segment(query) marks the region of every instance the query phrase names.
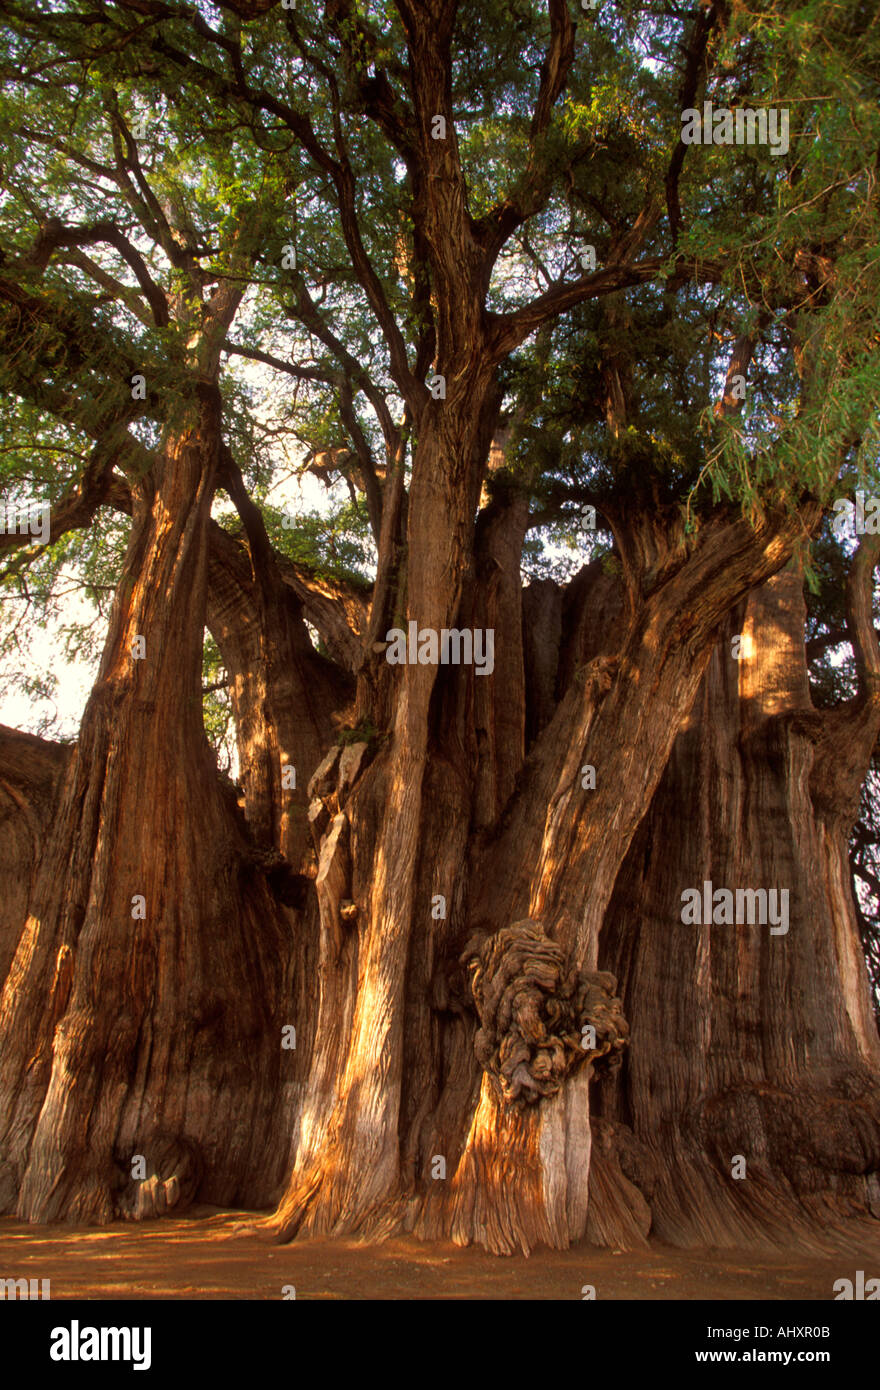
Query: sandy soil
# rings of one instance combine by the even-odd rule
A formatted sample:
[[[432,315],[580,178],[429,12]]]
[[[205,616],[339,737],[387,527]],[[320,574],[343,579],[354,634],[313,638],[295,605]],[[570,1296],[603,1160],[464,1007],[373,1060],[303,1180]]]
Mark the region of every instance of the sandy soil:
[[[566,1252],[535,1251],[531,1257],[495,1258],[475,1250],[402,1238],[369,1248],[342,1241],[308,1241],[279,1247],[242,1228],[249,1214],[201,1212],[141,1225],[118,1223],[101,1229],[58,1226],[35,1227],[0,1218],[0,1278],[51,1278],[51,1299],[281,1299],[284,1285],[294,1285],[297,1299],[580,1299],[583,1284],[594,1285],[597,1299],[832,1300],[834,1281],[860,1268],[880,1274],[880,1240],[865,1245],[863,1258],[848,1254],[819,1259],[803,1255],[721,1251],[683,1252],[655,1244],[645,1253],[621,1253],[581,1246]]]

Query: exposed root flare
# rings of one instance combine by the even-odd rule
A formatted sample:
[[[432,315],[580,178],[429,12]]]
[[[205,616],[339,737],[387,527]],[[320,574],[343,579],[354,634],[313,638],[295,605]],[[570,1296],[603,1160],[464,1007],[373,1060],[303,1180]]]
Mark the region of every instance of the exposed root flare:
[[[520,1109],[558,1092],[566,1075],[585,1062],[607,1057],[613,1066],[628,1041],[628,1026],[615,993],[616,981],[612,974],[581,972],[567,962],[561,947],[547,936],[539,922],[528,918],[488,935],[480,931],[470,939],[460,959],[470,972],[471,989],[481,1024],[475,1039],[475,1054],[505,1103]]]
[[[276,1210],[264,1223],[263,1232],[275,1243],[283,1244],[297,1238],[346,1238],[365,1244],[380,1242],[398,1234],[404,1229],[408,1199],[394,1183],[374,1201],[364,1204],[359,1203],[360,1191],[357,1174],[349,1182],[340,1181],[340,1168],[326,1153],[308,1168],[295,1174],[287,1191]]]
[[[152,1220],[173,1212],[176,1216],[188,1208],[196,1198],[203,1174],[204,1165],[198,1145],[190,1139],[171,1135],[160,1131],[150,1136],[141,1147],[149,1176],[141,1180],[132,1180],[130,1176],[120,1176],[128,1164],[117,1155],[120,1191],[117,1203],[121,1216],[137,1221]]]
[[[156,1174],[140,1183],[137,1190],[134,1214],[135,1220],[144,1220],[159,1217],[177,1206],[180,1195],[180,1185],[176,1174],[163,1181]]]

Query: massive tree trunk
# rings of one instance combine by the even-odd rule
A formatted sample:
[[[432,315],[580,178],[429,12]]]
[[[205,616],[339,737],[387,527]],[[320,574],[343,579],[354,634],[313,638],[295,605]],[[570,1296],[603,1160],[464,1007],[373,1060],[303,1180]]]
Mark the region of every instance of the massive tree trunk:
[[[506,677],[494,683],[488,705],[474,670],[402,669],[393,739],[352,787],[327,784],[334,818],[324,844],[335,882],[322,945],[321,1002],[312,1075],[292,1152],[294,1173],[272,1227],[285,1238],[300,1230],[381,1234],[405,1224],[425,1235],[479,1241],[495,1251],[568,1244],[586,1229],[590,1138],[587,1090],[592,1060],[621,1051],[628,1031],[609,975],[596,972],[600,929],[621,863],[696,694],[721,619],[746,590],[785,562],[795,527],[754,535],[741,523],[721,523],[688,546],[659,543],[660,530],[627,540],[625,609],[603,653],[576,671],[525,765],[521,767],[526,722],[521,638],[511,639]],[[457,602],[458,626],[491,616],[494,591],[507,590],[524,521],[514,505],[500,521],[487,517]],[[423,594],[424,610],[416,605],[412,543],[408,616],[425,626],[446,626],[450,610]],[[589,761],[597,770],[596,790],[584,790],[580,768]],[[419,490],[414,486],[410,510],[411,537],[419,527]],[[439,573],[437,541],[423,550]],[[582,612],[569,617],[586,643]],[[338,912],[344,897],[353,905],[344,922]]]
[[[626,1025],[614,996],[614,978],[596,971],[599,934],[615,878],[636,826],[655,789],[678,728],[686,718],[711,650],[719,610],[730,604],[745,573],[753,577],[782,553],[775,542],[752,553],[734,528],[722,534],[705,534],[686,561],[672,549],[652,553],[653,577],[650,592],[633,553],[651,549],[642,536],[628,542],[626,603],[602,653],[578,672],[532,751],[516,795],[495,832],[472,847],[467,923],[490,934],[464,947],[480,1026],[469,1042],[483,1066],[477,1102],[463,1101],[469,1120],[461,1143],[462,1064],[458,1058],[449,1063],[447,1087],[460,1094],[442,1097],[429,1129],[434,1152],[454,1160],[454,1177],[446,1188],[435,1182],[420,1210],[418,1228],[428,1234],[451,1233],[457,1241],[477,1240],[496,1251],[527,1248],[538,1241],[563,1246],[583,1235],[586,1222],[590,1140],[587,1088],[593,1056],[616,1055],[626,1040]],[[531,939],[522,930],[504,931],[527,918],[541,928]],[[596,770],[595,790],[581,778],[587,764]]]
[[[5,979],[26,921],[35,867],[39,859],[55,808],[59,781],[72,751],[69,746],[53,744],[31,735],[0,726],[0,881],[4,885],[0,900],[0,989]]]
[[[436,664],[408,664],[398,668],[394,720],[387,747],[352,790],[340,779],[335,793],[338,810],[326,849],[338,865],[338,877],[350,883],[355,916],[341,922],[336,889],[322,916],[319,1018],[310,1086],[292,1146],[293,1172],[276,1218],[276,1228],[287,1237],[296,1231],[387,1230],[399,1221],[400,1169],[399,1121],[406,995],[405,983],[420,844],[423,780],[428,763],[431,726],[429,712],[437,674]],[[408,511],[407,617],[437,633],[451,627],[459,608],[483,466],[500,404],[493,373],[476,361],[453,397],[425,411],[415,459]],[[375,676],[362,672],[361,684],[372,690],[387,685],[388,671]],[[381,666],[385,652],[367,654],[372,667]]]
[[[156,476],[135,485],[132,532],[100,669],[61,788],[59,806],[37,870],[28,919],[0,1001],[0,1144],[3,1205],[29,1220],[108,1220],[121,1209],[149,1214],[198,1192],[208,1202],[269,1202],[283,1156],[274,1115],[283,1068],[284,983],[290,947],[289,921],[268,890],[237,808],[221,784],[201,723],[201,659],[205,614],[209,515],[220,455],[220,396],[215,385],[201,384],[191,419],[168,439]]]
[[[880,722],[877,648],[870,620],[870,565],[862,556],[851,581],[850,624],[862,673],[860,694],[850,708],[820,713],[810,703],[804,648],[804,607],[800,576],[792,569],[774,578],[729,619],[686,729],[678,738],[665,776],[621,870],[600,940],[599,964],[615,973],[631,1031],[631,1045],[618,1075],[598,1083],[593,1097],[600,1140],[591,1171],[590,1237],[600,1243],[635,1244],[649,1232],[676,1245],[819,1247],[839,1243],[845,1217],[880,1215],[880,1051],[854,909],[848,861],[848,838]],[[712,925],[684,925],[681,894],[709,882],[717,889],[786,889],[789,895],[788,932],[755,923],[725,924],[722,898]],[[859,630],[859,593],[869,616]],[[732,655],[741,635],[741,660]]]
[[[296,872],[312,849],[308,818],[308,783],[337,732],[333,720],[354,697],[354,679],[346,679],[346,672],[314,650],[305,625],[301,600],[285,581],[267,538],[259,510],[247,498],[240,480],[233,488],[236,502],[247,519],[247,550],[215,527],[212,532],[208,621],[228,672],[246,816],[258,843],[275,848]]]
[[[75,748],[28,772],[13,738],[0,804],[23,812],[5,853],[18,885],[0,925],[0,1207],[33,1220],[150,1216],[191,1197],[279,1206],[267,1224],[284,1239],[299,1232],[383,1234],[402,1227],[502,1252],[593,1238],[736,1241],[868,1210],[877,1201],[877,1048],[848,894],[846,839],[858,785],[877,735],[880,665],[863,586],[850,596],[862,692],[852,709],[821,717],[810,707],[789,577],[749,599],[747,624],[772,635],[761,655],[734,668],[716,650],[730,613],[783,567],[820,518],[819,502],[755,523],[701,495],[709,454],[692,494],[700,525],[684,529],[677,427],[637,444],[634,363],[623,342],[640,315],[619,296],[636,285],[665,286],[666,314],[683,282],[726,284],[740,246],[694,266],[652,236],[666,202],[674,246],[683,222],[677,185],[684,145],[673,154],[663,192],[631,181],[604,232],[601,270],[558,279],[524,305],[498,257],[518,230],[551,213],[559,186],[553,113],[576,57],[575,23],[565,0],[549,0],[547,48],[535,81],[523,169],[479,216],[457,143],[456,0],[397,4],[408,64],[389,81],[380,48],[347,2],[337,6],[347,90],[328,80],[332,138],[310,107],[252,83],[238,39],[201,26],[209,90],[255,119],[287,126],[297,147],[271,153],[272,175],[205,237],[182,209],[151,196],[120,112],[111,112],[120,191],[175,272],[166,293],[125,237],[122,252],[169,353],[185,348],[191,415],[155,385],[147,419],[175,420],[147,472],[130,466],[133,528],[99,673]],[[238,352],[332,389],[352,440],[379,558],[370,622],[348,631],[327,600],[330,662],[311,649],[303,593],[276,554],[221,435],[220,351]],[[565,457],[517,491],[515,467],[480,510],[486,461],[505,390],[521,393],[502,365],[537,332],[548,364],[555,319],[605,296],[604,329],[573,338],[601,363],[608,448],[602,469],[589,468],[615,539],[618,577],[592,566],[562,594],[545,584],[523,598],[519,571],[531,497],[570,473]],[[306,275],[272,282],[274,227],[303,176],[320,200],[331,190],[333,223],[388,353],[381,369],[406,409],[399,429],[369,366],[351,356],[345,306],[311,298]],[[348,132],[357,92],[406,173],[395,262],[414,288],[408,308],[370,257]],[[82,429],[67,400],[94,368],[77,344],[87,313],[53,309],[57,278],[43,298],[6,280],[14,360],[22,325],[66,331],[72,351],[52,357],[35,401]],[[793,918],[785,936],[681,923],[681,893],[714,878],[727,889],[786,888]],[[200,670],[206,621],[231,675],[246,817],[217,774],[202,728]],[[277,301],[338,363],[301,367],[225,338],[247,285]],[[386,630],[493,632],[493,670],[386,661]],[[809,408],[813,318],[837,272],[805,298],[756,266],[765,303],[790,314],[794,364]],[[71,228],[49,216],[16,272],[42,274],[56,252],[121,241],[115,220]],[[808,468],[781,472],[779,498],[830,487],[837,421]],[[708,76],[711,21],[699,18],[688,42],[687,101]],[[385,439],[387,470],[381,484],[354,401],[363,392]],[[245,527],[241,544],[210,523],[216,486],[226,486]],[[757,339],[738,338],[718,416],[727,419]],[[111,494],[105,458],[89,495],[66,514],[72,525]],[[859,412],[843,391],[841,465],[859,440]],[[690,357],[661,335],[659,352],[676,376]],[[596,411],[588,408],[580,443],[595,444]],[[593,1069],[600,1124],[590,1124]],[[309,55],[319,87],[330,71]]]
[[[795,1210],[806,1242],[814,1224],[876,1206],[876,1042],[850,900],[845,838],[877,726],[875,657],[863,630],[861,700],[842,716],[818,716],[806,698],[801,621],[788,576],[777,578],[729,620],[757,654],[738,664],[715,649],[712,625],[761,571],[778,567],[789,541],[749,541],[745,529],[709,533],[647,593],[593,565],[562,595],[548,584],[522,594],[517,567],[528,513],[514,494],[484,509],[456,599],[459,627],[495,628],[497,663],[491,678],[466,667],[402,668],[392,692],[405,710],[413,672],[432,678],[421,720],[423,788],[412,803],[397,735],[335,748],[309,788],[318,881],[297,915],[293,955],[287,917],[265,885],[288,846],[282,818],[267,818],[254,843],[221,790],[197,717],[198,646],[193,605],[204,612],[208,498],[192,474],[190,495],[172,498],[179,529],[166,538],[155,520],[172,511],[162,485],[136,516],[127,574],[162,573],[169,610],[125,605],[145,584],[123,582],[103,665],[40,869],[27,928],[3,1003],[4,1194],[24,1216],[105,1220],[118,1210],[152,1214],[187,1188],[204,1199],[262,1205],[274,1199],[286,1159],[292,1177],[270,1227],[285,1238],[301,1229],[382,1235],[401,1227],[506,1251],[579,1239],[635,1243],[651,1230],[680,1243],[741,1243],[783,1234]],[[266,659],[281,597],[271,570],[233,543],[216,558],[211,610],[250,721],[242,754],[279,747],[279,719],[311,717],[284,701],[294,663],[312,660],[296,639]],[[680,892],[710,877],[727,887],[791,886],[792,931],[783,939],[752,928],[682,926]],[[124,647],[136,632],[169,671],[145,692]],[[153,818],[122,795],[131,775],[169,788]],[[695,833],[681,835],[682,807],[704,804],[709,786],[737,788],[715,815],[688,816]],[[823,929],[796,936],[799,910],[822,879]],[[174,447],[210,477],[210,428]],[[123,1169],[140,1152],[163,1180],[144,1197]],[[590,1123],[591,1068],[624,1056],[624,1068],[596,1086]],[[670,930],[695,943],[692,972],[668,948]],[[686,723],[646,823],[637,831],[680,727]],[[62,855],[78,870],[70,891],[56,890]],[[147,897],[146,923],[130,920],[132,893]],[[101,803],[120,830],[112,843],[94,809]],[[523,614],[548,625],[549,639],[522,630]],[[284,1024],[297,1027],[297,1052],[279,1048]],[[109,680],[117,693],[112,726],[104,716]],[[747,1181],[729,1175],[736,1154],[746,1157]],[[596,789],[582,786],[583,765],[596,768]],[[394,926],[375,915],[383,891]],[[162,916],[149,934],[154,893]],[[68,1089],[72,1068],[89,1083]]]
[[[286,1024],[291,1027],[279,1097],[277,1143],[285,1154],[301,1108],[317,1024],[318,1000],[314,986],[320,959],[321,909],[310,882],[317,876],[320,840],[309,820],[310,782],[338,735],[337,723],[354,695],[353,648],[360,655],[357,626],[365,619],[358,596],[342,591],[344,587],[291,571],[284,577],[280,558],[271,550],[259,510],[249,501],[237,473],[226,483],[246,523],[243,545],[215,525],[211,528],[208,623],[220,650],[229,677],[245,812],[257,855],[276,897],[294,911],[295,945],[285,991],[287,1003]],[[303,617],[306,602],[330,650],[337,656],[336,664],[318,654],[312,646]]]

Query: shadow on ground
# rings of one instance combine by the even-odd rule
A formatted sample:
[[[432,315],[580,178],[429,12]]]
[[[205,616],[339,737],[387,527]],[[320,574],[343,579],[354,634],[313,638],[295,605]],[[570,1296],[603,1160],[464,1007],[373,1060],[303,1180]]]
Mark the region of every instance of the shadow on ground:
[[[597,1299],[831,1300],[834,1281],[864,1269],[869,1278],[880,1274],[880,1240],[865,1243],[863,1259],[854,1263],[852,1254],[814,1260],[804,1256],[730,1251],[682,1251],[653,1244],[648,1251],[618,1253],[581,1245],[566,1252],[538,1250],[529,1257],[491,1257],[477,1250],[400,1238],[370,1248],[347,1241],[308,1241],[279,1247],[240,1227],[250,1214],[200,1209],[186,1217],[139,1224],[115,1223],[108,1227],[31,1226],[0,1218],[0,1278],[50,1278],[52,1299],[282,1299],[284,1285],[294,1285],[297,1299],[581,1299],[583,1285],[593,1285]]]

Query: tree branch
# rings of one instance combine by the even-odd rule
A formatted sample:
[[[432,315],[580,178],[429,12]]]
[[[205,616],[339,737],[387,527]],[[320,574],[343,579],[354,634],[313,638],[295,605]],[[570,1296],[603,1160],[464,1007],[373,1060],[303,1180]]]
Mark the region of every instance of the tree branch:
[[[736,339],[732,350],[721,400],[714,407],[715,418],[723,418],[739,413],[742,408],[744,396],[736,394],[736,378],[740,377],[744,380],[752,359],[757,340],[756,336],[745,334]]]
[[[364,394],[373,408],[380,426],[389,460],[395,455],[398,446],[399,432],[393,421],[384,395],[374,384],[368,374],[347,349],[341,340],[326,324],[306,286],[301,284],[297,302],[289,311],[332,352],[352,381]]]
[[[570,15],[567,0],[549,0],[550,40],[545,59],[541,66],[540,86],[530,128],[529,149],[525,172],[516,188],[474,224],[475,237],[484,248],[489,266],[493,265],[501,248],[513,231],[542,207],[553,176],[548,161],[540,157],[540,143],[550,124],[553,108],[567,82],[574,58],[575,44],[575,26]]]
[[[243,101],[253,109],[269,113],[285,124],[317,166],[329,176],[335,186],[342,233],[356,274],[388,347],[392,374],[404,399],[418,398],[425,389],[410,370],[404,339],[364,245],[357,213],[357,187],[350,161],[338,128],[338,98],[337,94],[337,159],[328,151],[318,138],[310,118],[266,90],[249,86],[241,64],[233,64],[233,77],[229,78],[199,62],[193,55],[174,48],[163,39],[158,46],[171,60],[202,76],[217,97]],[[194,15],[192,21],[194,32],[229,56],[229,40],[212,29],[201,15]]]
[[[49,538],[35,547],[28,547],[28,542],[34,540],[32,535],[6,532],[0,535],[0,553],[25,549],[22,563],[29,563],[68,532],[77,529],[84,529],[90,525],[100,507],[106,502],[110,488],[112,471],[117,455],[116,449],[109,451],[100,443],[94,447],[80,480],[56,503],[49,506]],[[15,564],[0,573],[1,580],[19,569],[21,565]]]
[[[257,361],[293,376],[298,380],[316,382],[338,387],[339,377],[315,368],[306,368],[280,358],[261,349],[253,348],[226,340],[223,345],[225,352],[252,360]]]
[[[55,743],[0,724],[0,786],[13,794],[17,801],[23,795],[28,806],[32,807],[35,800],[44,803],[53,797],[58,779],[73,751],[73,745]]]
[[[710,38],[720,16],[720,5],[713,3],[696,13],[690,39],[685,51],[687,59],[683,81],[679,94],[679,103],[681,111],[692,109],[699,87],[706,77],[706,57]],[[688,147],[679,136],[665,178],[666,207],[674,248],[683,222],[679,196],[679,181]]]
[[[603,268],[567,284],[557,285],[512,313],[491,316],[494,326],[492,349],[495,360],[499,361],[545,323],[579,303],[653,280],[660,274],[665,262],[657,257],[634,263],[625,257],[610,259]],[[633,230],[640,224],[643,236],[656,221],[659,215],[655,205],[650,205],[639,216]]]
[[[154,323],[158,326],[167,326],[169,322],[168,306],[164,293],[152,278],[142,258],[113,221],[100,221],[90,226],[66,226],[56,217],[46,217],[31,250],[21,259],[21,264],[34,267],[42,273],[47,267],[54,251],[62,247],[73,248],[104,243],[113,247],[133,272],[151,309]]]
[[[111,133],[121,189],[147,232],[162,249],[172,266],[186,274],[194,291],[201,293],[207,275],[197,264],[192,251],[179,245],[163,211],[145,176],[138,154],[137,144],[119,110],[114,92],[112,99],[107,102],[106,109],[111,121]]]
[[[846,596],[847,629],[855,658],[860,702],[880,704],[880,644],[873,620],[873,607],[874,571],[880,560],[880,535],[868,535],[863,536],[853,557],[847,579]]]

